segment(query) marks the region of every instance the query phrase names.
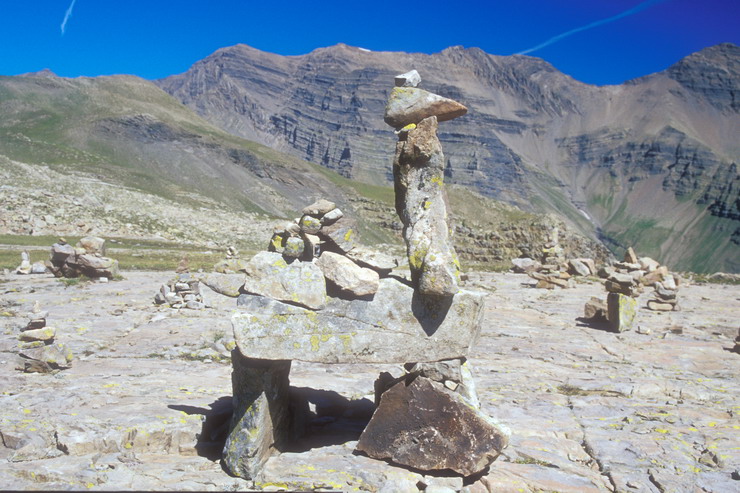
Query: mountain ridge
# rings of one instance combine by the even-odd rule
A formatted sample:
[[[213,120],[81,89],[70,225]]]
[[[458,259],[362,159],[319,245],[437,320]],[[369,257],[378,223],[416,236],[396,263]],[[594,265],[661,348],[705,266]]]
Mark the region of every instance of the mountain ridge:
[[[740,94],[738,66],[740,47],[725,43],[693,54],[663,71],[617,85],[595,86],[577,81],[537,57],[490,55],[477,48],[451,47],[433,55],[396,52],[372,52],[344,45],[318,49],[306,55],[283,57],[240,45],[221,49],[193,65],[189,71],[156,81],[159,86],[220,128],[340,172],[344,176],[367,183],[388,184],[394,137],[381,118],[393,75],[415,68],[422,74],[422,88],[457,100],[469,107],[467,116],[444,124],[439,128],[447,159],[447,180],[531,211],[556,211],[585,233],[603,240],[617,252],[633,243],[640,250],[685,269],[697,268],[710,255],[717,270],[740,270],[740,249],[732,239],[740,236],[740,225],[737,221],[739,179],[735,170],[740,150],[732,129],[740,126],[736,95]],[[683,252],[672,247],[680,235],[699,238],[706,233],[722,237],[720,252],[712,252],[692,243]],[[661,228],[667,234],[664,242],[650,235],[642,239],[640,224]],[[667,211],[662,215],[652,213],[660,209]]]

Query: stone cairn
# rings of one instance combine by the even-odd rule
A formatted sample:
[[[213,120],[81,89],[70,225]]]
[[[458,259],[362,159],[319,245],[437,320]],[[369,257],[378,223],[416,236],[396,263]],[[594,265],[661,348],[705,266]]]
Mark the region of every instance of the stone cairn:
[[[223,273],[228,274],[242,271],[247,262],[247,261],[241,258],[237,249],[233,246],[229,246],[226,251],[226,255],[225,259],[220,261],[214,265],[214,271],[218,273]]]
[[[84,237],[73,247],[68,244],[64,238],[60,238],[57,243],[52,245],[50,259],[46,266],[56,277],[75,278],[82,276],[100,280],[113,278],[119,274],[118,261],[104,256],[106,251],[104,239],[97,237]]]
[[[574,287],[574,276],[588,276],[597,274],[594,260],[587,258],[576,258],[566,260],[563,254],[563,249],[559,243],[559,229],[555,226],[549,234],[546,242],[542,249],[541,262],[527,257],[512,259],[514,272],[525,273],[537,281],[536,288],[549,289]]]
[[[481,411],[466,356],[480,333],[484,294],[461,289],[458,284],[459,267],[449,236],[447,203],[443,183],[444,157],[436,134],[437,122],[463,115],[467,109],[459,103],[416,88],[420,78],[415,71],[396,77],[396,88],[392,91],[386,109],[386,122],[397,129],[399,139],[394,164],[397,210],[403,223],[412,283],[390,274],[393,265],[379,261],[384,255],[359,246],[354,224],[329,201],[320,200],[305,209],[301,218],[275,230],[268,251],[256,254],[244,269],[246,276],[232,321],[237,348],[232,354],[233,414],[223,456],[225,465],[232,474],[252,480],[270,455],[301,434],[306,421],[302,405],[290,394],[289,375],[292,360],[319,363],[403,363],[406,373],[398,379],[384,372],[375,383],[377,408],[358,441],[356,450],[372,457],[427,471],[451,470],[464,477],[480,473],[494,461],[508,442],[508,431]]]
[[[202,295],[200,291],[199,280],[192,278],[189,273],[180,273],[174,278],[162,285],[154,298],[154,303],[158,305],[167,304],[172,308],[177,309],[185,308],[196,310],[206,308]]]
[[[30,255],[28,251],[24,250],[21,254],[21,264],[16,268],[15,273],[20,275],[37,274],[43,274],[49,272],[44,262],[38,261],[32,264],[31,265],[30,259]]]
[[[680,311],[677,298],[678,286],[678,278],[670,273],[664,277],[662,281],[656,281],[654,287],[653,298],[647,301],[647,306],[650,310],[657,311]]]
[[[643,290],[645,286],[654,286],[656,290],[656,299],[648,301],[648,309],[676,309],[676,296],[677,284],[674,276],[670,274],[666,266],[662,266],[656,261],[649,257],[642,257],[638,258],[633,248],[629,246],[622,262],[617,262],[610,266],[604,266],[599,270],[598,275],[605,279],[605,287],[608,293],[606,303],[598,298],[592,298],[586,304],[584,310],[585,318],[595,321],[607,321],[611,330],[618,332],[629,330],[634,326],[637,310],[637,302],[636,298]]]
[[[35,372],[42,373],[49,373],[70,367],[73,357],[72,353],[61,343],[55,343],[56,329],[45,324],[49,313],[40,310],[37,303],[29,317],[29,321],[18,336],[19,341],[19,357],[15,369],[29,373]]]

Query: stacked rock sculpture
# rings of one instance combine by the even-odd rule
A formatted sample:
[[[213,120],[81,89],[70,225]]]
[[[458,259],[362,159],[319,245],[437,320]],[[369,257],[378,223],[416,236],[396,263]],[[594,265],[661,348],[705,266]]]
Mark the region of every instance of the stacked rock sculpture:
[[[57,243],[52,245],[50,259],[46,267],[57,277],[75,278],[83,275],[93,279],[112,279],[119,274],[118,261],[105,256],[105,240],[97,237],[85,237],[80,240],[74,248],[68,244],[64,238],[60,238]]]
[[[70,367],[73,357],[72,352],[61,343],[55,343],[56,329],[45,324],[49,312],[40,311],[37,305],[34,310],[29,316],[29,321],[18,336],[19,341],[19,356],[16,369],[29,373],[33,372],[48,373]]]
[[[38,261],[32,264],[30,261],[30,255],[28,251],[24,250],[21,254],[21,264],[16,268],[15,273],[23,275],[34,274],[43,274],[49,272],[44,262]]]
[[[154,298],[154,302],[159,305],[164,304],[168,304],[171,308],[178,309],[184,308],[198,310],[206,307],[201,294],[198,280],[193,278],[187,273],[181,273],[175,278],[162,285]]]
[[[654,285],[653,299],[648,300],[647,305],[648,308],[655,311],[676,311],[680,310],[677,299],[678,285],[675,276],[669,274],[664,277],[663,281],[657,281]]]
[[[481,472],[497,457],[508,442],[507,431],[480,410],[466,356],[479,335],[484,295],[458,287],[459,265],[450,242],[443,176],[444,157],[436,133],[437,123],[466,113],[463,105],[415,87],[421,78],[414,71],[398,76],[386,110],[386,121],[399,131],[394,164],[396,208],[403,223],[412,283],[389,275],[392,265],[382,261],[383,255],[359,246],[353,224],[329,201],[318,201],[305,209],[301,218],[276,230],[266,252],[259,252],[245,267],[246,277],[232,322],[237,348],[232,355],[233,366],[234,412],[224,451],[224,464],[236,477],[253,478],[270,455],[298,433],[301,415],[291,405],[289,373],[292,360],[320,363],[406,363],[407,373],[399,379],[381,376],[376,386],[378,407],[358,442],[357,450],[377,459],[390,459],[410,467],[429,471],[452,470],[464,477]]]

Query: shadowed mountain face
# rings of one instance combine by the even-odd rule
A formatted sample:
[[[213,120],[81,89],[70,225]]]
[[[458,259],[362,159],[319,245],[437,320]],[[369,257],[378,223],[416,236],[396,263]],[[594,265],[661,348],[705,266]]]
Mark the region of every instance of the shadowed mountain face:
[[[640,254],[651,255],[676,269],[740,271],[740,179],[737,168],[740,152],[737,134],[740,127],[740,47],[724,43],[689,56],[663,72],[615,86],[591,86],[575,81],[541,60],[523,56],[497,57],[476,49],[450,48],[433,55],[368,51],[343,45],[320,49],[303,56],[287,57],[266,53],[241,45],[223,49],[195,64],[188,72],[158,81],[159,86],[220,128],[324,166],[355,180],[377,184],[389,183],[395,136],[383,122],[384,105],[395,75],[416,68],[422,76],[421,87],[466,104],[468,115],[439,126],[447,160],[446,179],[488,196],[509,202],[529,210],[556,211],[586,233],[599,237],[617,253],[632,244]]]

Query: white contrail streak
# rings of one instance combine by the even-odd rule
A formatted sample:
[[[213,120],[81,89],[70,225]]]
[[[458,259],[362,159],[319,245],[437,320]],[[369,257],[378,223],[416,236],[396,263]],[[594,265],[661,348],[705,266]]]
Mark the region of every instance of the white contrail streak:
[[[516,53],[518,55],[528,54],[528,53],[539,50],[574,34],[616,21],[622,18],[635,14],[656,4],[657,4],[668,0],[647,0],[632,8],[611,17],[605,18],[565,32],[551,38],[544,42],[526,50]]]
[[[60,27],[61,27],[61,31],[62,35],[65,35],[66,25],[70,17],[71,17],[73,8],[76,2],[76,0],[72,0],[71,4],[70,5],[66,11],[64,18]]]

